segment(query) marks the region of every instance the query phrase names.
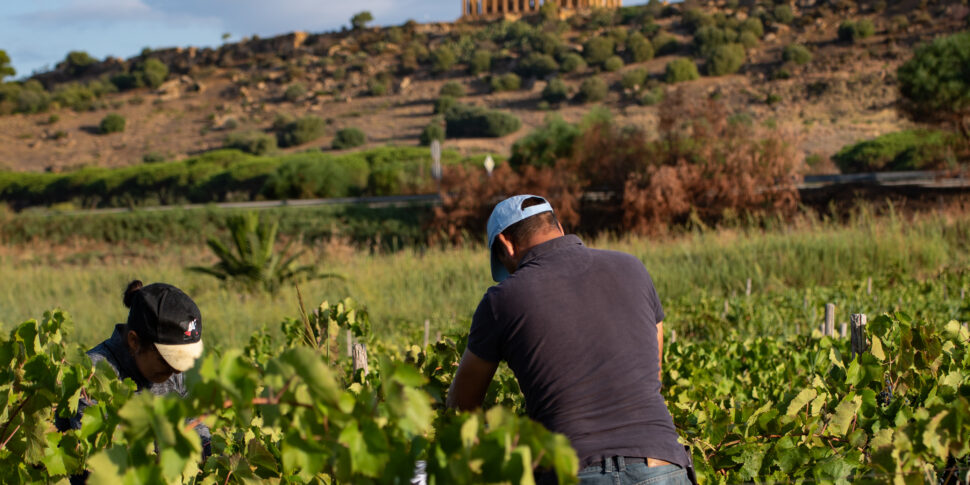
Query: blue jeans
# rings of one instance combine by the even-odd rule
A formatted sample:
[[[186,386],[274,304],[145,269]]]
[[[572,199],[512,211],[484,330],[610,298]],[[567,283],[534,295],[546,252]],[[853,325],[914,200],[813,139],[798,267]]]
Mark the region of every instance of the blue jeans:
[[[605,460],[603,464],[598,464],[587,467],[579,472],[580,485],[690,485],[686,470],[676,465],[667,465],[655,467],[647,467],[645,463],[626,464],[623,457],[615,457],[611,459]]]

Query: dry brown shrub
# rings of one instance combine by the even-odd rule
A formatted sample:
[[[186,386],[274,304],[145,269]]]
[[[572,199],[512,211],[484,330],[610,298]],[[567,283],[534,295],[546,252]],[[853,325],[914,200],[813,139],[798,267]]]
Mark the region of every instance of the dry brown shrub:
[[[443,238],[453,243],[460,244],[468,238],[480,237],[484,232],[487,220],[494,205],[509,196],[527,193],[541,195],[550,201],[560,221],[566,226],[579,224],[579,199],[583,191],[576,178],[559,167],[553,168],[526,167],[521,173],[514,171],[505,163],[495,168],[490,178],[482,169],[463,166],[445,167],[442,180],[442,205],[435,208],[434,218],[431,223],[431,239]]]
[[[661,232],[674,223],[687,221],[692,212],[703,221],[716,222],[726,210],[757,215],[779,214],[790,215],[798,205],[797,170],[800,162],[796,137],[791,133],[729,122],[723,104],[713,100],[692,104],[676,94],[661,110],[660,139],[651,143],[650,162],[643,170],[629,173],[623,188],[623,224],[625,229],[641,234]]]
[[[797,206],[796,174],[800,162],[795,134],[730,122],[724,104],[713,99],[693,103],[674,93],[662,106],[658,134],[653,137],[638,127],[621,127],[609,121],[598,121],[587,126],[576,140],[570,157],[558,160],[554,168],[537,168],[527,164],[519,173],[504,165],[498,167],[490,178],[480,169],[456,166],[446,171],[442,186],[442,205],[435,210],[432,232],[453,242],[461,242],[470,230],[476,234],[481,232],[494,205],[506,197],[522,193],[542,194],[551,200],[563,225],[578,227],[583,214],[583,232],[619,229],[643,234],[656,233],[694,217],[706,223],[715,223],[726,213],[762,216],[779,214],[790,215]],[[596,192],[597,197],[582,197]]]

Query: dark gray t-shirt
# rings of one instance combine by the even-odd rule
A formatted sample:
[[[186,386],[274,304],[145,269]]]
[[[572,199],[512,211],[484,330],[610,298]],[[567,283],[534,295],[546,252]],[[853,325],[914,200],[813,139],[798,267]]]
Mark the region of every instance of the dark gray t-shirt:
[[[611,456],[651,457],[686,466],[687,457],[660,391],[657,332],[656,325],[665,317],[650,275],[639,260],[630,254],[586,248],[577,236],[567,235],[531,248],[511,277],[487,290],[474,315],[467,348],[480,358],[493,362],[506,361],[516,376],[525,397],[528,415],[548,428],[568,436],[580,459],[582,467]]]

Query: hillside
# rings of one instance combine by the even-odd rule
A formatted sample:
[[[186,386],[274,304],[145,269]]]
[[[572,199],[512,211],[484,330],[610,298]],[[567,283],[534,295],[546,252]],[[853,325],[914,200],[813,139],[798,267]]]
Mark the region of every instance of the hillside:
[[[178,49],[147,51],[133,59],[96,61],[74,53],[52,71],[0,92],[0,132],[0,168],[31,171],[57,171],[85,166],[121,166],[155,160],[176,159],[222,147],[228,134],[236,132],[271,132],[277,117],[315,115],[326,121],[322,137],[281,151],[329,150],[337,129],[358,127],[368,136],[365,146],[416,145],[423,129],[433,121],[435,102],[443,85],[453,80],[465,88],[460,102],[508,111],[523,121],[520,130],[498,138],[449,138],[445,145],[464,154],[487,152],[508,155],[512,143],[554,113],[571,122],[579,121],[595,103],[580,102],[575,95],[587,79],[601,77],[610,89],[603,103],[620,123],[652,127],[657,123],[656,99],[671,90],[682,90],[690,97],[720,96],[738,117],[799,133],[801,152],[817,161],[814,171],[836,171],[825,159],[848,143],[913,126],[896,112],[895,70],[919,43],[966,28],[968,8],[959,1],[854,2],[841,0],[776,5],[745,2],[658,4],[587,13],[563,21],[545,14],[512,22],[464,22],[358,29],[322,34],[295,33],[270,39],[248,39],[214,49]],[[723,30],[745,47],[744,61],[738,72],[672,84],[663,81],[668,63],[677,58],[691,58],[703,74],[712,70],[699,32],[706,27]],[[622,59],[622,67],[591,61],[593,38],[608,38],[615,45],[608,54]],[[160,61],[168,70],[155,88],[134,83],[150,59]],[[564,81],[571,99],[555,105],[543,101],[542,92],[553,77]],[[126,119],[124,132],[101,135],[98,126],[107,113],[118,113]],[[521,89],[493,92],[490,80],[511,72],[521,74]],[[871,32],[840,39],[840,26],[845,20],[871,22]],[[811,59],[802,65],[784,50],[791,44],[804,45]],[[624,77],[645,68],[647,80],[624,89]],[[565,73],[569,54],[584,56],[587,65]],[[630,38],[645,36],[652,55],[637,52]],[[490,66],[471,75],[483,52],[488,54]]]

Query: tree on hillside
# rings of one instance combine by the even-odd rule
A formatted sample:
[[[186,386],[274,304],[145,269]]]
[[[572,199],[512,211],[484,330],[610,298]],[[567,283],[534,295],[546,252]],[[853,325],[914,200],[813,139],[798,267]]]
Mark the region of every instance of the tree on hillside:
[[[14,76],[16,73],[15,69],[10,65],[11,60],[5,50],[0,49],[0,82],[3,82],[4,78],[8,76]]]
[[[84,51],[70,51],[67,55],[62,64],[65,66],[67,72],[72,76],[77,76],[83,74],[89,67],[97,62],[97,60]]]
[[[902,97],[901,107],[904,113],[915,121],[956,126],[965,138],[970,141],[970,31],[957,34],[935,39],[932,43],[923,45],[917,48],[913,57],[898,69],[897,76]]]
[[[363,11],[358,13],[351,18],[351,24],[353,29],[358,30],[365,28],[366,24],[374,20],[374,19],[370,11]]]

